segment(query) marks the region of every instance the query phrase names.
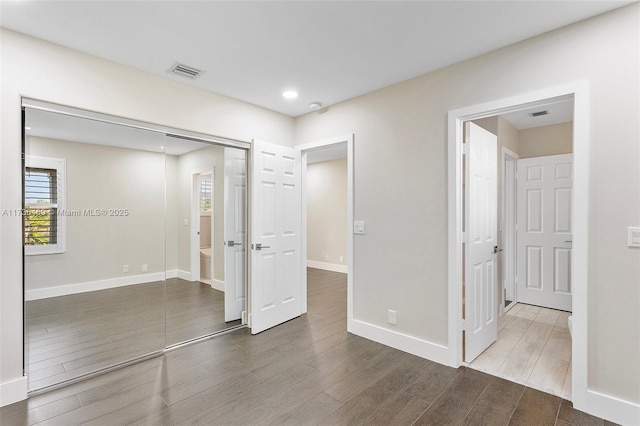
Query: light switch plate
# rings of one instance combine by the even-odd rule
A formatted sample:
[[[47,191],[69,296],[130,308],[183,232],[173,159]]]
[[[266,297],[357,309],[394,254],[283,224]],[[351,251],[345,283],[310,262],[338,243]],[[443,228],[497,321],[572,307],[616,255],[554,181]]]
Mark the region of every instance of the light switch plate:
[[[365,234],[365,222],[363,221],[354,221],[354,234]]]
[[[628,246],[631,247],[640,247],[640,227],[629,227],[628,230]]]

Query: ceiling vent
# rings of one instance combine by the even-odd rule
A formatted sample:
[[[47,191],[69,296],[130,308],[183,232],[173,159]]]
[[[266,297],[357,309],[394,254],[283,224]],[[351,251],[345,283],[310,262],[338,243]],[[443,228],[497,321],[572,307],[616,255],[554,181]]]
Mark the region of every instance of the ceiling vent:
[[[187,78],[192,80],[198,78],[204,71],[176,62],[168,71],[168,72],[182,77]]]
[[[544,111],[539,111],[531,113],[530,115],[533,117],[538,117],[550,114],[548,110],[542,110]]]

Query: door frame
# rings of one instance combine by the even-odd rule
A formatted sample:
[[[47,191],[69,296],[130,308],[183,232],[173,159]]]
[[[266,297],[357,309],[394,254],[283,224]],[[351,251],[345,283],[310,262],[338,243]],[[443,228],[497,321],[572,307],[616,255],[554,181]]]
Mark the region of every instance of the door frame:
[[[508,237],[507,232],[506,220],[507,200],[507,188],[505,175],[507,158],[512,159],[508,161],[515,161],[517,167],[517,161],[520,156],[507,148],[503,146],[501,152],[502,188],[500,188],[502,194],[501,203],[501,224],[500,228],[502,233],[502,239],[501,243],[504,250],[502,258],[502,287],[503,291],[502,298],[502,302],[500,305],[501,315],[512,308],[517,302],[517,283],[514,281],[512,290],[513,294],[510,306],[507,308],[505,304],[506,299],[505,284],[506,275],[505,272],[506,265],[505,258],[508,252],[514,263],[513,267],[517,278],[517,272],[516,251],[514,246],[508,251],[506,242]],[[513,231],[515,234],[516,219],[514,214],[513,221]],[[517,207],[517,199],[512,200],[514,209]],[[517,182],[515,173],[513,179],[514,189]]]
[[[200,168],[191,170],[191,200],[190,204],[191,208],[190,244],[190,281],[194,282],[199,281],[201,277],[200,262],[200,212],[199,197],[195,194],[199,193],[199,177],[203,174],[210,174],[212,182],[212,209],[210,217],[211,225],[211,241],[212,245],[211,268],[211,282],[210,284],[213,288],[214,274],[214,259],[213,252],[214,230],[214,214],[213,207],[215,176],[215,169],[213,166],[210,168]]]
[[[340,136],[295,146],[301,151],[302,165],[301,173],[302,181],[302,243],[301,258],[303,271],[306,271],[307,261],[307,154],[312,151],[328,147],[342,144],[346,144],[347,148],[347,249],[346,257],[347,263],[347,331],[351,331],[353,327],[353,281],[354,283],[353,271],[354,235],[352,231],[354,216],[354,134],[348,134]],[[307,282],[306,273],[302,273],[302,293],[301,297],[302,309],[302,313],[307,313]]]
[[[463,329],[462,310],[462,266],[462,223],[463,213],[462,190],[462,162],[463,122],[511,112],[538,105],[574,98],[574,126],[573,139],[574,161],[574,223],[572,275],[574,284],[572,298],[573,304],[572,363],[572,399],[575,408],[584,411],[588,410],[588,403],[596,397],[588,390],[587,313],[588,252],[589,172],[589,148],[590,144],[589,123],[589,86],[585,80],[564,85],[448,111],[447,161],[448,221],[447,237],[448,245],[448,335],[449,365],[456,367],[462,365],[462,334]]]

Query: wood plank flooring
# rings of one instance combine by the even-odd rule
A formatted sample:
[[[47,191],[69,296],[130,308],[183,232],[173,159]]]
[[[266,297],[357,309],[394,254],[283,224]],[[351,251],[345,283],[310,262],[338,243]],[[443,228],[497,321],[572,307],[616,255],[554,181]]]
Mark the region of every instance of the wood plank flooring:
[[[308,314],[254,336],[243,329],[169,352],[160,357],[40,395],[0,409],[0,424],[9,426],[29,424],[50,425],[261,425],[424,425],[430,424],[555,425],[610,424],[573,409],[569,401],[468,368],[455,369],[434,363],[350,334],[346,332],[346,280],[343,274],[309,269]]]
[[[224,294],[205,284],[174,278],[163,282],[155,282],[31,301],[26,302],[26,341],[25,348],[27,369],[30,390],[38,389],[140,356],[163,349],[167,346],[195,338],[237,325],[239,321],[224,323]]]
[[[568,328],[568,318],[571,313],[562,311],[518,303],[503,316],[498,318],[498,339],[469,365],[472,368],[548,392],[566,399],[571,399],[571,338]]]

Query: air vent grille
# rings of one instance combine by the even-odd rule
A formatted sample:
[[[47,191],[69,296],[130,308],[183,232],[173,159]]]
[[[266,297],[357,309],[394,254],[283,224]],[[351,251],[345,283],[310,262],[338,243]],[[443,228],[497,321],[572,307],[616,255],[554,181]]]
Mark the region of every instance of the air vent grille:
[[[550,114],[548,110],[542,110],[544,111],[539,111],[531,113],[531,116],[534,117],[538,117]]]
[[[198,78],[204,71],[176,62],[168,71],[168,72],[185,78],[192,79],[192,80]]]

